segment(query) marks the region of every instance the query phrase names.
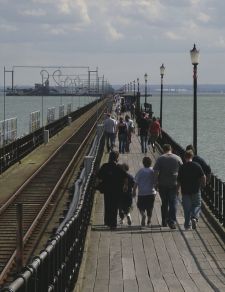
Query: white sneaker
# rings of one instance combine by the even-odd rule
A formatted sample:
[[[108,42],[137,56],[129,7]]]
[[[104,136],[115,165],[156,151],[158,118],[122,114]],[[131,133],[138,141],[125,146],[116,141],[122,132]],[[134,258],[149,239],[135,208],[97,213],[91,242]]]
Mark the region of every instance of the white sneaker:
[[[130,214],[128,214],[127,217],[127,224],[130,226],[132,223]]]
[[[191,221],[192,225],[192,229],[196,229],[197,225],[197,220],[194,218],[193,217]]]

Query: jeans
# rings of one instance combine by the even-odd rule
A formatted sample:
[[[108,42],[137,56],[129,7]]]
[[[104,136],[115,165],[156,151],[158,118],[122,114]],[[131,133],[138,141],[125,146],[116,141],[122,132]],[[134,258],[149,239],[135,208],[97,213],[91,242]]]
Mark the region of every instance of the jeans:
[[[127,135],[125,134],[120,134],[118,135],[119,145],[119,153],[125,153],[126,146],[127,140]]]
[[[142,153],[147,153],[147,142],[148,138],[147,135],[141,135],[140,137],[141,141],[141,145]]]
[[[198,220],[200,214],[201,206],[201,193],[199,192],[195,194],[182,194],[182,202],[184,213],[185,222],[184,223],[184,227],[186,228],[190,227],[191,223],[191,219],[194,218]]]
[[[175,224],[176,220],[177,204],[177,190],[176,186],[172,187],[169,187],[159,186],[159,192],[161,199],[162,205],[161,205],[162,225],[169,223],[170,224]]]
[[[115,142],[115,134],[113,133],[105,132],[105,136],[107,149],[109,151],[113,149]]]

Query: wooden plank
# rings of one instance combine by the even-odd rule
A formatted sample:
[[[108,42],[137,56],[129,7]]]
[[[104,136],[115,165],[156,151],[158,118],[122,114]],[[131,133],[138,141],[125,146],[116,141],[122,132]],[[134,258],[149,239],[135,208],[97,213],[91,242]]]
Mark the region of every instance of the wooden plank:
[[[124,288],[124,292],[134,292],[138,291],[138,286],[137,284],[135,270],[133,257],[132,246],[131,238],[131,234],[123,234],[122,236],[121,234],[121,238],[122,258],[123,276]]]
[[[140,292],[144,292],[148,291],[149,292],[153,292],[154,290],[152,283],[149,277],[138,277],[137,279],[138,287],[138,291]]]
[[[110,246],[110,275],[109,290],[110,292],[112,291],[123,292],[123,279],[122,268],[121,241],[120,234],[114,233],[114,236],[111,237]]]
[[[173,233],[173,236],[177,247],[187,269],[188,273],[197,273],[198,271],[198,267],[194,259],[193,260],[193,256],[190,251],[188,247],[187,249],[187,245],[184,239],[180,234],[176,232],[177,233]]]
[[[180,279],[180,282],[185,292],[199,292],[199,290],[192,279],[190,278],[182,278],[184,279]]]
[[[181,292],[184,291],[184,290],[181,284],[177,278],[177,276],[173,273],[169,273],[171,274],[164,274],[163,276],[168,287],[169,291],[177,292]]]
[[[109,279],[98,279],[98,281],[96,281],[95,286],[93,292],[108,292],[109,290]]]
[[[136,279],[124,279],[124,292],[139,292],[138,289],[138,287]]]
[[[206,279],[199,273],[197,274],[191,274],[191,277],[195,283],[199,290],[200,291],[208,292],[215,291],[211,285],[210,286],[210,282],[206,281],[208,280]]]
[[[111,233],[109,232],[101,232],[101,236],[99,244],[98,260],[97,264],[97,268],[96,279],[102,279],[109,280],[109,253],[110,239]]]
[[[136,276],[138,279],[141,278],[148,278],[148,268],[144,251],[143,243],[141,234],[132,234],[133,255],[134,259],[135,269]]]
[[[163,238],[171,261],[172,267],[173,265],[173,270],[178,280],[182,278],[189,278],[189,274],[188,273],[185,265],[177,247],[173,238],[173,234],[170,232],[163,232]]]
[[[152,279],[152,281],[153,287],[155,292],[168,292],[169,290],[165,281],[163,278],[157,278]]]
[[[144,249],[146,257],[146,260],[151,281],[154,279],[162,278],[162,274],[161,270],[156,253],[156,252],[153,240],[151,236],[150,235],[148,235],[143,236],[143,241]]]
[[[173,269],[170,258],[167,251],[163,238],[161,233],[153,233],[152,235],[154,243],[157,256],[162,273],[163,274],[172,273],[173,271]]]
[[[215,275],[211,276],[210,274],[208,277],[208,278],[214,286],[219,290],[216,291],[225,291],[225,289],[224,276],[222,281]]]

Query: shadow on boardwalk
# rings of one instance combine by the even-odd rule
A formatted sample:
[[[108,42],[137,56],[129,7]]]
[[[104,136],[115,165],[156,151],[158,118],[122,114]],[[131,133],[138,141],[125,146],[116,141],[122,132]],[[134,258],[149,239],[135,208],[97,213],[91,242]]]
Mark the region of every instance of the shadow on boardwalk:
[[[98,292],[117,291],[115,292],[182,291],[225,291],[225,252],[224,245],[222,241],[204,217],[200,219],[196,230],[185,231],[183,225],[184,222],[181,204],[179,204],[177,218],[178,222],[176,230],[171,230],[167,227],[160,227],[161,218],[160,209],[161,204],[159,196],[156,197],[151,227],[140,227],[140,217],[135,201],[132,216],[132,226],[128,226],[125,222],[124,226],[118,225],[117,230],[111,231],[103,225],[103,195],[97,192],[94,205],[91,222],[86,243],[84,256],[80,272],[75,291],[89,292],[91,291]],[[134,175],[142,165],[143,154],[140,153],[140,146],[138,137],[134,134],[130,154],[125,154],[120,156],[120,162],[128,162],[130,167],[130,172]],[[158,154],[149,151],[148,155],[154,160],[157,158]],[[107,155],[103,158],[107,161]]]

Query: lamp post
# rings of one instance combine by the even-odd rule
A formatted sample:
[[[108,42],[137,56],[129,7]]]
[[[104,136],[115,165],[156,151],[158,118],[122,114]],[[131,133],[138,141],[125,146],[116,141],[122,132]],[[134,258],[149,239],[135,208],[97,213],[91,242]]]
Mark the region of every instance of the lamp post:
[[[145,109],[145,113],[146,111],[147,97],[147,78],[148,76],[146,72],[144,76],[145,82],[145,103],[144,105]]]
[[[161,83],[161,91],[160,106],[160,124],[162,128],[162,116],[163,100],[163,79],[165,68],[163,63],[160,67]]]
[[[191,61],[193,65],[193,145],[195,150],[195,154],[197,154],[197,66],[199,62],[199,50],[197,50],[195,44],[194,45],[192,50],[190,50]]]
[[[135,101],[135,79],[133,82],[133,87],[134,99]]]
[[[138,116],[140,112],[140,97],[139,82],[139,78],[137,78],[137,91],[136,106],[136,116]]]
[[[139,78],[137,78],[137,92],[140,93],[139,90]]]

